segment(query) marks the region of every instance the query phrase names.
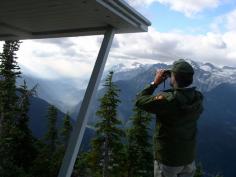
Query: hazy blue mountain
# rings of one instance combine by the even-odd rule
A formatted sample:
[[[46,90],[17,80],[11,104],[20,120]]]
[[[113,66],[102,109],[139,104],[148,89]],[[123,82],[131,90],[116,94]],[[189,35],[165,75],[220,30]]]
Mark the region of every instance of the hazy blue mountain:
[[[236,93],[236,84],[221,84],[209,92],[205,93],[205,109],[203,115],[199,121],[198,150],[198,155],[199,159],[205,167],[205,168],[212,172],[217,171],[221,172],[226,177],[232,177],[236,176],[236,151],[235,153],[236,145],[236,111],[235,107]]]
[[[220,172],[226,177],[232,177],[236,176],[236,155],[235,151],[236,147],[236,111],[235,107],[236,93],[236,86],[235,77],[236,69],[234,68],[219,68],[209,63],[200,65],[192,62],[195,68],[195,81],[193,85],[197,86],[203,93],[205,97],[204,104],[205,110],[201,117],[199,122],[198,149],[198,160],[201,161],[206,171],[211,173]],[[121,90],[120,95],[121,103],[118,108],[119,118],[123,121],[124,127],[128,127],[130,124],[129,119],[132,113],[133,101],[137,93],[143,89],[145,85],[149,84],[152,81],[156,68],[169,68],[170,66],[162,64],[157,64],[149,67],[130,79],[116,79],[116,83]],[[96,100],[92,105],[92,107],[89,112],[89,124],[92,125],[97,121],[98,117],[96,117],[95,113],[99,105],[98,98],[102,96],[104,92],[104,89],[100,89],[96,96]],[[161,85],[157,90],[163,90],[165,86]],[[166,83],[166,88],[169,88],[169,80]],[[79,106],[77,104],[77,112]]]
[[[31,88],[35,86],[37,83],[37,91],[38,97],[42,99],[47,101],[49,103],[54,105],[58,108],[64,113],[73,111],[72,108],[80,101],[81,101],[85,91],[84,88],[86,87],[87,83],[83,83],[73,79],[68,78],[58,79],[54,80],[50,79],[35,78],[32,76],[24,75],[16,81],[18,85],[22,84],[23,80],[26,80],[28,87]]]
[[[38,138],[42,138],[46,132],[47,130],[47,122],[48,124],[47,116],[47,112],[49,104],[49,103],[39,98],[35,97],[31,97],[30,100],[30,109],[29,114],[28,114],[30,118],[29,125],[31,129],[34,136]],[[58,122],[57,126],[60,127],[62,126],[63,118],[66,115],[59,110],[58,111]]]
[[[236,147],[236,111],[235,107],[236,93],[236,68],[228,67],[223,67],[221,68],[209,63],[197,63],[193,61],[189,61],[194,66],[195,70],[194,86],[197,86],[198,89],[202,91],[205,97],[204,104],[205,109],[199,121],[198,148],[198,158],[202,163],[204,167],[207,171],[212,173],[217,172],[221,172],[226,177],[236,177],[236,155],[235,151]],[[119,117],[123,122],[124,127],[128,127],[131,124],[129,120],[132,113],[133,103],[137,93],[152,81],[156,70],[162,68],[170,68],[170,66],[165,64],[144,65],[138,64],[134,64],[130,69],[122,65],[114,67],[115,73],[115,81],[121,90],[120,95],[121,103],[118,109]],[[103,95],[104,91],[101,83],[100,89],[97,94],[95,99],[89,112],[89,125],[94,125],[98,118],[95,114],[99,104],[98,99]],[[91,129],[86,129],[86,131],[83,142],[83,150],[89,148],[89,141],[93,136],[95,132]],[[81,103],[79,103],[71,110],[74,110],[72,116],[75,120]],[[162,90],[169,87],[169,81],[167,81],[165,87],[162,84],[157,90]],[[43,119],[38,116],[40,118],[34,118],[35,126]],[[49,94],[54,90],[46,89],[45,94]],[[77,95],[81,101],[84,91],[81,91],[81,95]],[[71,92],[72,97],[79,92]],[[37,111],[33,111],[32,116],[37,115]],[[37,102],[34,103],[38,106],[43,103]],[[55,89],[56,89],[57,84],[52,84]],[[61,95],[64,95],[63,90],[61,90]],[[41,132],[45,130],[40,127]],[[150,126],[154,127],[154,123]]]
[[[17,80],[17,84],[19,85],[23,83],[23,80],[26,80],[28,87],[31,88],[38,84],[37,90],[39,99],[40,98],[47,101],[49,103],[54,105],[58,108],[64,113],[68,112],[73,113],[77,109],[76,106],[83,98],[88,82],[88,78],[82,78],[84,79],[76,78],[68,78],[50,79],[35,77],[33,75],[23,74],[22,77]],[[129,66],[121,64],[113,66],[112,68],[107,68],[104,72],[102,81],[110,70],[115,70],[116,74],[114,78],[115,80],[119,80],[121,78],[126,79],[130,79],[140,73],[145,69],[149,69],[147,68],[151,65],[143,65],[139,63],[135,62]]]
[[[36,84],[38,84],[38,97],[43,99],[52,104],[58,107],[61,111],[66,112],[68,111],[74,113],[78,108],[78,104],[83,98],[88,81],[88,78],[78,79],[80,78],[71,78],[49,79],[35,78],[29,75],[23,75],[23,78],[26,80],[29,87],[33,87]],[[208,63],[202,63],[196,62],[189,60],[189,61],[194,67],[196,72],[195,77],[195,83],[199,88],[202,92],[208,91],[223,83],[236,83],[236,68],[226,66],[224,67],[217,67],[212,64]],[[115,70],[114,81],[127,80],[131,80],[135,78],[142,82],[138,85],[142,86],[152,79],[155,73],[156,69],[163,68],[170,68],[170,65],[160,63],[154,64],[142,64],[135,61],[132,63],[119,64],[110,68],[106,68],[103,75],[103,81],[109,70]],[[22,79],[19,78],[18,84],[22,83]],[[102,81],[99,88],[102,89]]]
[[[49,103],[39,98],[35,97],[31,97],[30,100],[31,105],[30,106],[30,110],[28,114],[30,118],[29,125],[30,128],[34,136],[41,139],[43,138],[46,132],[48,127],[47,126],[48,121],[47,118],[47,112],[49,104]],[[95,131],[91,128],[86,128],[84,137],[82,141],[82,145],[81,146],[80,151],[84,151],[88,149],[89,147],[91,138],[95,135]],[[59,131],[63,124],[63,119],[65,115],[64,113],[59,110],[58,109],[58,113],[57,126]],[[71,122],[73,126],[75,126],[75,122],[73,118],[71,121]]]

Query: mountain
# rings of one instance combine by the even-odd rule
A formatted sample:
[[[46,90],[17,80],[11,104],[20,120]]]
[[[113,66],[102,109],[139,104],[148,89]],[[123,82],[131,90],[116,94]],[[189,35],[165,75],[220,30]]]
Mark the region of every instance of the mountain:
[[[139,64],[129,70],[130,69],[122,69],[123,65],[119,66],[117,70],[115,70],[114,79],[116,83],[121,89],[120,97],[122,102],[121,106],[119,108],[120,116],[123,121],[127,121],[132,112],[130,108],[137,93],[143,89],[145,85],[148,85],[153,80],[155,73],[157,69],[167,69],[172,66],[160,63],[159,63],[152,65],[143,65]],[[208,92],[220,85],[226,83],[232,84],[236,83],[236,68],[225,67],[221,68],[208,63],[202,64],[204,63],[198,63],[190,60],[191,65],[193,66],[195,70],[194,81],[193,85],[198,87],[197,88],[204,93]],[[99,90],[95,99],[96,100],[104,94],[104,90],[101,86]],[[164,85],[161,85],[157,90],[157,91],[169,88],[169,80],[167,80],[164,89]],[[96,117],[94,111],[90,111],[90,122],[95,121]],[[75,111],[73,115],[77,115],[80,106],[80,102],[74,109]],[[98,102],[94,101],[93,105],[91,110],[96,110],[97,106],[98,106]],[[113,69],[117,69],[116,65]]]
[[[189,62],[193,65],[195,72],[194,81],[193,85],[203,92],[204,96],[204,107],[205,109],[199,121],[198,148],[198,160],[202,162],[203,166],[206,171],[211,173],[220,172],[226,177],[236,177],[236,160],[236,112],[235,108],[236,92],[236,68],[224,66],[225,67],[219,67],[209,63],[200,63],[189,60]],[[161,63],[149,65],[143,65],[139,63],[134,63],[134,65],[127,67],[124,64],[115,66],[112,68],[115,72],[114,78],[115,82],[121,90],[120,95],[121,104],[119,105],[118,110],[119,118],[122,120],[124,127],[130,127],[130,122],[129,120],[132,114],[133,102],[136,96],[136,94],[152,81],[157,69],[164,68],[162,69],[170,68],[170,65]],[[98,99],[104,94],[104,89],[101,82],[100,88],[89,112],[89,125],[93,126],[98,119],[95,113],[99,105]],[[93,129],[86,129],[82,150],[89,148],[89,140],[93,137],[94,133]],[[55,94],[54,93],[60,85],[55,80],[55,83],[47,81],[47,86],[48,84],[54,89],[47,89],[45,85],[41,85],[45,91],[45,95]],[[83,90],[81,90],[81,96],[78,91],[67,93],[79,100],[82,100]],[[79,103],[73,108],[70,109],[74,111],[72,115],[75,120],[81,103]],[[169,81],[166,81],[166,86],[162,85],[156,90],[158,91],[169,87]],[[67,90],[59,89],[62,96],[68,92]],[[69,81],[67,84],[69,89],[71,85]],[[36,121],[42,120],[39,116]],[[154,123],[152,123],[151,127],[154,127]],[[45,99],[49,99],[46,95]],[[36,124],[40,122],[35,122]]]
[[[82,82],[79,82],[73,79],[66,78],[62,79],[58,79],[54,80],[50,79],[35,78],[29,75],[22,75],[22,77],[17,80],[17,85],[21,85],[23,82],[23,80],[25,80],[29,88],[31,88],[37,85],[37,91],[38,97],[42,99],[47,101],[49,103],[54,105],[64,113],[68,112],[72,112],[72,108],[79,102],[77,101],[81,101],[85,91],[84,88],[86,88],[87,82],[86,83]]]
[[[196,73],[195,76],[195,82],[194,84],[198,86],[203,92],[209,91],[220,85],[224,83],[228,83],[232,84],[236,83],[236,68],[228,67],[227,66],[221,67],[214,66],[213,64],[207,63],[197,63],[192,61],[191,63],[194,63]]]
[[[204,111],[199,121],[198,147],[198,158],[202,163],[205,168],[212,172],[220,172],[226,177],[232,177],[236,176],[236,160],[236,151],[235,153],[236,145],[236,112],[235,108],[236,92],[236,84],[223,83],[210,91],[204,94],[205,98],[204,103]]]
[[[204,101],[204,107],[205,109],[199,121],[198,148],[198,160],[202,163],[205,170],[210,173],[220,172],[226,177],[232,177],[236,176],[236,168],[235,170],[236,163],[235,158],[236,160],[236,112],[235,108],[236,92],[236,68],[224,67],[220,68],[209,63],[203,64],[190,61],[195,69],[194,85],[203,92],[205,98]],[[121,103],[118,108],[119,118],[122,120],[124,127],[128,127],[130,123],[129,119],[132,114],[133,102],[137,93],[143,89],[145,85],[149,84],[153,79],[156,69],[163,68],[170,68],[170,65],[160,64],[154,64],[156,65],[151,65],[141,71],[138,72],[128,79],[122,79],[125,77],[119,77],[116,75],[128,74],[129,71],[115,73],[116,78],[115,82],[121,90],[120,95]],[[93,103],[89,113],[89,124],[93,126],[98,119],[95,114],[95,113],[99,105],[98,99],[104,94],[104,88],[102,88],[98,91],[95,101]],[[164,90],[164,85],[162,85],[156,90]],[[166,88],[169,88],[169,81],[166,81]],[[135,73],[133,68],[130,73]],[[140,65],[137,70],[141,70]],[[154,123],[150,126],[154,127]],[[77,108],[81,106],[78,104]]]
[[[136,62],[133,63],[128,65],[123,64],[119,64],[114,66],[109,69],[116,72],[115,73],[113,77],[113,81],[116,81],[121,79],[122,77],[122,80],[127,80],[131,79],[144,71],[149,69],[150,65],[151,64],[143,64]],[[106,77],[107,73],[106,70],[104,74]]]
[[[32,76],[28,75],[23,75],[21,79],[18,80],[18,85],[22,84],[22,79],[25,79],[30,87],[32,87],[38,83],[38,97],[45,100],[59,108],[64,113],[68,112],[73,113],[78,109],[78,104],[83,98],[88,81],[89,80],[85,78],[81,79],[77,78],[66,78],[54,79],[36,78]],[[223,83],[236,83],[236,68],[226,66],[222,67],[217,67],[212,64],[208,63],[201,63],[190,60],[189,61],[194,67],[196,72],[195,75],[195,81],[194,85],[197,85],[202,92],[209,91],[219,85]],[[136,61],[132,63],[128,62],[112,66],[111,68],[107,68],[105,69],[99,89],[102,89],[102,85],[104,78],[111,69],[115,71],[114,77],[114,81],[127,80],[131,80],[137,76],[144,75],[148,75],[140,79],[147,79],[140,84],[147,84],[147,81],[151,81],[154,76],[156,69],[161,68],[170,68],[170,66],[162,63],[154,64],[142,64]]]
[[[29,123],[30,129],[31,129],[34,136],[38,138],[42,138],[45,134],[47,130],[47,122],[48,124],[47,116],[47,112],[49,105],[49,103],[39,98],[35,97],[31,97],[30,100],[30,110],[28,114],[30,118]],[[63,122],[63,118],[65,115],[64,113],[59,110],[58,109],[58,114],[57,127],[61,127]]]
[[[17,80],[17,84],[18,86],[22,84],[24,79],[26,81],[29,88],[31,88],[38,84],[37,91],[38,97],[45,100],[49,103],[54,105],[63,112],[66,113],[66,112],[73,113],[77,109],[76,106],[82,99],[84,95],[88,82],[88,78],[78,79],[80,78],[66,78],[52,79],[36,77],[32,75],[27,74],[23,74],[22,77]],[[113,66],[112,68],[106,68],[103,75],[102,80],[104,80],[104,78],[110,70],[115,70],[117,74],[113,78],[119,80],[119,78],[130,79],[149,67],[149,65],[143,65],[137,62],[135,62],[128,65],[121,64]]]

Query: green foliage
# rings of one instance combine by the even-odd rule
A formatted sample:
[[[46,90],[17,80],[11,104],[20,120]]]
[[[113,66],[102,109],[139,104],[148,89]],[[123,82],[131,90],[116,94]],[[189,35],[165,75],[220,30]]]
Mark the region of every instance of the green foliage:
[[[194,177],[203,177],[204,172],[203,171],[202,165],[201,164],[197,164],[196,167],[196,171]]]
[[[119,103],[118,94],[119,90],[116,85],[112,82],[113,72],[110,72],[106,79],[105,84],[106,91],[102,98],[100,98],[100,106],[97,114],[100,118],[99,122],[96,125],[96,136],[92,142],[92,149],[89,155],[89,163],[94,172],[93,176],[114,177],[121,177],[124,175],[122,169],[124,165],[125,161],[125,154],[124,147],[121,141],[122,137],[124,137],[124,133],[122,129],[118,127],[122,124],[117,117],[117,107]]]
[[[90,153],[88,152],[82,152],[78,155],[75,165],[74,170],[72,176],[73,177],[85,177],[92,176],[92,174],[95,176],[96,176],[98,175],[94,175],[94,171],[93,174],[92,171],[94,169],[89,168],[91,167],[89,163],[90,159]]]
[[[0,142],[0,160],[1,158],[0,165],[0,176],[9,177],[18,176],[22,176],[24,173],[24,169],[19,164],[18,166],[19,161],[19,157],[20,155],[18,152],[19,149],[18,149],[21,138],[20,137],[22,133],[16,126],[9,126],[9,131],[7,134],[1,135]]]
[[[31,176],[38,177],[54,177],[58,174],[63,157],[64,157],[65,149],[64,143],[59,141],[59,139],[63,139],[63,137],[58,137],[57,118],[57,109],[55,106],[51,105],[48,108],[48,112],[47,116],[48,122],[48,129],[46,133],[45,138],[46,142],[42,141],[38,141],[37,145],[37,149],[39,149],[39,151],[37,155],[37,158],[33,161],[33,165],[31,171]],[[65,117],[67,123],[71,121],[67,120],[69,118],[68,116],[66,119]],[[69,135],[71,130],[67,130],[67,132]],[[62,130],[65,128],[64,126]]]
[[[56,125],[57,117],[57,110],[54,106],[50,106],[48,112],[48,131],[46,135],[46,143],[33,137],[28,125],[29,119],[28,113],[30,106],[30,97],[36,95],[36,85],[32,90],[28,90],[26,82],[18,88],[16,86],[16,80],[20,75],[19,67],[16,61],[16,51],[18,51],[20,43],[19,41],[6,41],[3,47],[3,51],[0,55],[0,160],[0,176],[7,177],[51,177],[56,177],[65,151],[64,143],[58,145],[57,129]],[[66,142],[70,132],[69,117],[66,117],[64,125],[65,123],[63,137]]]
[[[47,143],[51,153],[53,153],[56,149],[57,144],[58,140],[58,134],[56,125],[57,119],[57,108],[55,106],[51,105],[50,105],[48,109],[48,115],[47,113],[48,123],[48,130],[45,136],[46,143]]]
[[[70,121],[70,116],[66,114],[62,128],[60,131],[60,137],[58,137],[57,119],[57,109],[53,106],[48,107],[48,129],[45,138],[46,141],[34,138],[28,126],[29,118],[28,113],[30,106],[30,97],[36,95],[36,85],[33,89],[28,90],[26,82],[18,88],[16,88],[16,80],[21,74],[20,69],[16,61],[16,54],[20,45],[20,41],[6,41],[3,47],[3,51],[0,55],[0,177],[53,177],[57,176],[72,129]],[[96,136],[92,142],[92,149],[88,152],[79,154],[76,164],[74,172],[72,176],[89,177],[144,177],[153,176],[153,160],[150,139],[148,132],[148,125],[150,118],[149,114],[134,108],[134,116],[132,117],[133,125],[128,131],[126,150],[124,146],[125,138],[125,134],[121,127],[121,122],[117,117],[117,108],[120,102],[118,93],[120,91],[112,81],[113,72],[110,72],[104,84],[106,91],[102,98],[100,98],[100,106],[97,114],[100,118],[96,125]],[[196,173],[194,177],[202,177],[204,173],[201,166],[198,166]],[[219,174],[214,177],[222,177]]]
[[[57,176],[60,166],[62,160],[65,152],[64,146],[61,145],[59,141],[57,126],[57,117],[58,111],[56,107],[52,105],[51,104],[48,108],[48,112],[47,116],[48,122],[48,129],[45,135],[46,144],[43,143],[45,142],[41,142],[40,146],[40,150],[36,160],[34,162],[34,168],[33,166],[32,174],[37,177],[52,177]]]
[[[61,133],[62,141],[65,147],[67,146],[70,136],[72,130],[72,126],[70,121],[71,119],[69,115],[69,113],[67,113],[64,118],[63,123],[63,127],[61,131]]]
[[[16,61],[17,57],[15,52],[18,51],[20,43],[19,41],[6,41],[4,45],[3,46],[3,51],[0,55],[0,78],[1,76],[0,83],[0,118],[1,128],[0,130],[2,135],[8,132],[9,125],[16,124],[17,105],[16,106],[18,98],[16,94],[16,85],[15,87],[16,78],[20,76],[19,68]]]
[[[195,172],[194,177],[206,177],[204,176],[209,177],[207,176],[212,177],[223,177],[223,175],[217,174],[216,175],[214,174],[209,173],[203,170],[202,164],[201,163],[197,163],[196,167],[196,171]]]
[[[19,97],[17,106],[18,108],[16,127],[18,130],[17,139],[15,142],[17,147],[16,162],[17,166],[23,168],[25,172],[28,172],[31,163],[34,159],[36,156],[37,151],[35,145],[34,146],[35,140],[31,131],[28,126],[29,121],[28,110],[29,112],[30,101],[29,103],[30,96],[34,96],[36,93],[36,87],[30,90],[28,90],[27,86],[25,80],[23,84],[17,89],[19,93],[20,97]]]
[[[223,175],[220,175],[218,174],[214,177],[223,177]]]
[[[149,135],[149,124],[151,119],[150,114],[137,108],[134,109],[134,114],[131,120],[132,120],[132,127],[127,131],[128,133],[128,143],[127,147],[128,165],[128,176],[131,177],[149,177],[153,176],[153,155],[152,146],[150,142],[151,137]]]
[[[19,41],[6,41],[3,47],[3,51],[0,55],[0,115],[0,160],[1,158],[0,165],[0,175],[5,177],[12,176],[13,170],[14,170],[16,176],[21,176],[24,174],[24,170],[22,166],[18,166],[19,160],[19,156],[18,149],[21,143],[21,137],[24,136],[22,131],[18,127],[17,117],[19,110],[17,105],[18,97],[16,94],[16,85],[15,87],[16,78],[20,76],[19,68],[16,61],[17,57],[15,52],[18,51],[20,43]]]

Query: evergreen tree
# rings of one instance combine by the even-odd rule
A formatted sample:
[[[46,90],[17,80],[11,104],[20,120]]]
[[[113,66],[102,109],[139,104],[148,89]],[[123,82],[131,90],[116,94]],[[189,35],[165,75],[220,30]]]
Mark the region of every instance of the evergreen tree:
[[[46,142],[48,145],[49,150],[51,153],[55,152],[58,140],[58,134],[56,125],[57,121],[57,108],[55,106],[51,105],[50,105],[48,109],[48,115],[47,113],[48,123],[48,130],[45,136]]]
[[[89,152],[80,152],[80,153],[77,158],[73,172],[72,177],[86,177],[93,176],[92,174],[92,170],[94,169],[89,168],[90,166],[88,165],[89,161]]]
[[[8,177],[17,176],[24,176],[24,171],[21,167],[17,166],[17,160],[19,155],[18,150],[19,137],[21,133],[17,126],[17,122],[18,106],[17,108],[18,97],[16,93],[16,80],[20,75],[19,67],[16,62],[17,56],[16,58],[16,53],[19,49],[20,43],[19,41],[5,41],[3,47],[3,51],[0,55],[0,78],[1,76],[0,83],[0,160],[0,176]]]
[[[71,119],[69,115],[69,113],[67,113],[64,118],[63,123],[63,127],[61,131],[62,141],[64,145],[64,147],[66,147],[68,143],[72,129],[72,126],[70,121]]]
[[[57,121],[57,117],[58,111],[56,107],[52,105],[51,104],[48,108],[47,118],[48,122],[48,129],[45,135],[45,138],[46,142],[38,142],[38,149],[40,149],[36,159],[34,160],[33,165],[31,172],[31,176],[38,177],[53,177],[57,176],[63,155],[64,152],[59,144],[58,138]]]
[[[37,141],[36,146],[38,150],[37,156],[32,163],[29,177],[53,177],[52,173],[53,173],[51,168],[52,156],[53,154],[50,153],[48,148],[47,144],[46,144],[42,141]]]
[[[216,175],[211,173],[209,173],[203,170],[202,164],[201,163],[197,163],[196,167],[196,171],[195,172],[194,177],[203,177],[207,176],[212,177],[223,177],[223,175],[217,174]]]
[[[223,177],[223,175],[220,175],[218,174],[214,177]]]
[[[16,94],[16,78],[20,76],[20,69],[16,62],[17,56],[16,58],[16,53],[19,49],[20,43],[19,41],[5,41],[5,43],[3,46],[3,51],[0,55],[0,78],[1,76],[0,83],[0,120],[1,130],[0,128],[1,135],[9,133],[8,132],[9,128],[8,126],[15,124],[16,115],[17,109],[17,100],[18,98]]]
[[[89,163],[94,173],[93,176],[114,177],[123,177],[123,172],[122,168],[124,165],[124,155],[125,157],[124,148],[121,139],[124,135],[124,133],[119,126],[121,125],[121,121],[117,117],[117,107],[119,103],[118,94],[119,90],[116,85],[112,82],[113,72],[110,72],[107,77],[104,85],[106,90],[104,96],[100,100],[100,106],[97,114],[100,118],[99,122],[96,125],[96,136],[92,142],[92,149],[89,155]]]
[[[152,146],[150,142],[151,138],[149,135],[149,129],[148,127],[151,119],[150,114],[137,108],[134,109],[134,114],[131,120],[132,120],[132,126],[128,131],[128,143],[127,147],[128,165],[128,177],[149,177],[153,176],[153,155]]]
[[[35,139],[34,139],[31,131],[28,126],[29,121],[28,110],[29,112],[30,102],[30,97],[36,95],[36,86],[30,90],[28,90],[27,86],[25,80],[23,84],[16,90],[18,91],[20,96],[18,100],[18,110],[17,121],[16,126],[19,132],[17,142],[17,151],[16,162],[18,166],[23,168],[25,172],[28,172],[31,164],[34,159],[36,155],[36,148],[34,144],[35,143]]]
[[[203,173],[204,175],[203,170],[203,169],[201,164],[197,164],[196,166],[196,170],[194,176],[195,177],[203,177]]]

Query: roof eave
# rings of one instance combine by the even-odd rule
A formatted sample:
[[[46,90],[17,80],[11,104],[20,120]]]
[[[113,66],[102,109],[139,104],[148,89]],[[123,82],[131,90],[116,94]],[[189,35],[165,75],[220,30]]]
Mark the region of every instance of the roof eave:
[[[115,14],[119,16],[124,20],[136,28],[137,28],[141,31],[139,32],[144,32],[148,31],[148,26],[151,26],[151,22],[134,9],[129,4],[122,0],[116,1],[118,0],[96,0],[96,1]]]

